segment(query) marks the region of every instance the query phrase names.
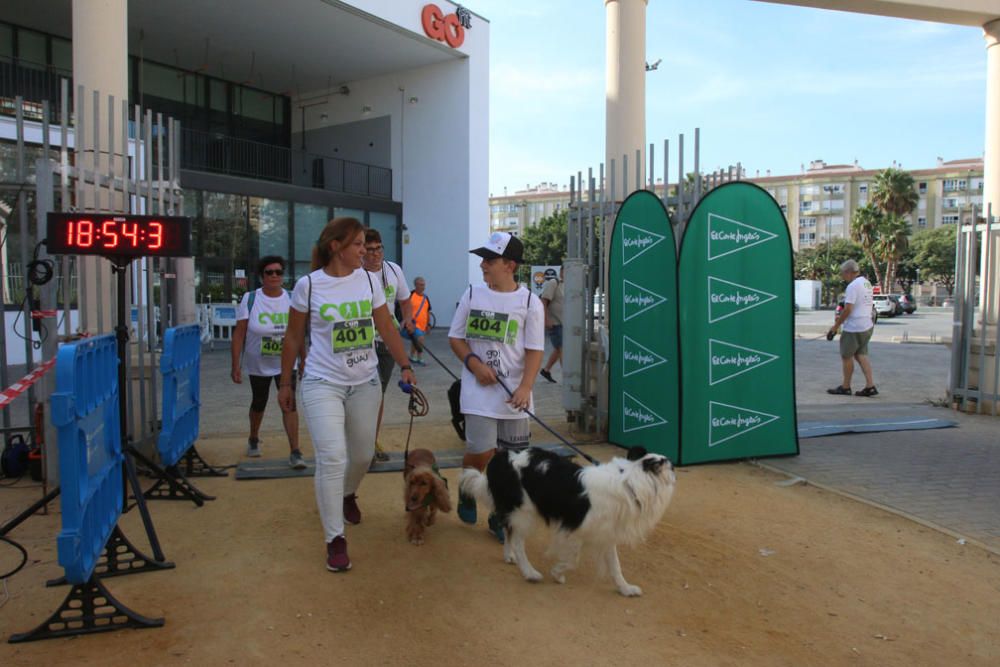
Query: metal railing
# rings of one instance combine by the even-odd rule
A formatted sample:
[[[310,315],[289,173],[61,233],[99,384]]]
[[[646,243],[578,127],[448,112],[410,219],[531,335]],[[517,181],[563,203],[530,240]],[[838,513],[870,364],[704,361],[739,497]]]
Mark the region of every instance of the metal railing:
[[[61,79],[71,79],[71,72],[50,66],[15,60],[6,56],[0,56],[0,114],[12,116],[16,114],[15,100],[19,95],[22,99],[22,113],[25,120],[42,121],[42,102],[46,100],[50,101],[48,122],[58,122],[58,111],[60,107]],[[68,103],[72,109],[72,87],[70,87]]]
[[[392,173],[390,169],[280,146],[185,128],[182,132],[181,167],[184,169],[266,180],[322,189],[329,191],[388,199],[392,198]]]
[[[1000,407],[1000,328],[995,304],[997,299],[1000,237],[1000,221],[989,209],[984,217],[973,208],[972,222],[960,225],[956,230],[956,250],[953,327],[951,351],[952,359],[949,389],[953,407],[957,409],[996,416]]]

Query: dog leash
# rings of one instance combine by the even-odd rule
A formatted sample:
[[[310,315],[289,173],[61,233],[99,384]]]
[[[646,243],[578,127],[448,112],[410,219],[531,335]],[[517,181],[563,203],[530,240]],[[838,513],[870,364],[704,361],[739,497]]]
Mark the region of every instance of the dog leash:
[[[405,445],[403,473],[405,477],[408,460],[409,445],[411,437],[414,418],[426,416],[429,412],[429,404],[425,396],[421,390],[412,384],[399,380],[398,385],[403,392],[409,395],[408,410],[410,417],[408,432]]]
[[[458,381],[461,378],[455,374],[448,366],[424,344],[419,342],[415,336],[412,341],[418,352],[422,352],[426,351],[454,380]]]

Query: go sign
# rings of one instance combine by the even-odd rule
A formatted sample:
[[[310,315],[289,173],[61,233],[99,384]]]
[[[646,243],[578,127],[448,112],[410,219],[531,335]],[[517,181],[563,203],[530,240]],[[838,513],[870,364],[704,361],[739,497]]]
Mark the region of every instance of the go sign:
[[[423,7],[421,15],[422,28],[427,36],[438,41],[447,43],[451,48],[459,48],[464,42],[465,30],[471,27],[471,14],[467,9],[460,7],[453,13],[445,15],[437,5],[429,4]]]

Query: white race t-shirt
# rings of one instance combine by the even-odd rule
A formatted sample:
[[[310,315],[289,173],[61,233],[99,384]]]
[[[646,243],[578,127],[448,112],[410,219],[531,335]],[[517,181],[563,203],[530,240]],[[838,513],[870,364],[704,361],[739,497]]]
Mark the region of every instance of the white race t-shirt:
[[[868,279],[863,276],[858,276],[848,286],[845,292],[845,304],[854,304],[849,316],[843,323],[843,332],[866,332],[874,326],[872,319],[873,297],[873,288]]]
[[[379,284],[384,287],[386,301],[390,312],[393,316],[393,321],[398,329],[399,323],[395,320],[394,305],[396,301],[401,303],[407,301],[410,296],[410,290],[401,267],[393,262],[387,260],[383,262],[381,271],[371,273],[379,276]],[[381,337],[376,331],[376,340],[381,341]]]
[[[465,339],[473,352],[494,369],[510,390],[514,391],[522,382],[525,363],[525,350],[544,350],[544,309],[540,299],[523,286],[512,292],[497,292],[484,285],[464,290],[449,331],[449,338]],[[461,406],[463,413],[501,419],[517,419],[525,417],[524,412],[513,408],[506,402],[509,396],[500,385],[481,386],[468,368],[462,371]]]
[[[287,292],[283,288],[279,297],[269,297],[259,288],[253,292],[245,293],[237,307],[237,320],[248,320],[243,360],[243,365],[249,375],[272,376],[280,375],[282,343],[288,321],[288,313],[291,301]],[[249,296],[255,294],[252,313],[248,312]]]
[[[377,372],[377,361],[374,348],[375,328],[372,312],[386,303],[383,290],[379,289],[379,277],[360,268],[347,277],[332,277],[321,268],[299,279],[294,288],[290,306],[300,312],[309,313],[311,343],[306,360],[306,373],[337,384],[351,386],[361,384],[375,377]],[[312,283],[311,304],[309,293],[311,279]]]

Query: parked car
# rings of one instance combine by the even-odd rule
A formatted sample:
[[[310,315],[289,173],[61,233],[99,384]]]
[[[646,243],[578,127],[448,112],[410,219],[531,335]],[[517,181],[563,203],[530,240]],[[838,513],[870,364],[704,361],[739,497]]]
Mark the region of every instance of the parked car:
[[[899,302],[902,308],[903,314],[913,314],[917,309],[917,304],[915,299],[910,294],[899,295]]]
[[[902,315],[904,314],[904,310],[898,295],[888,295],[889,300],[893,305],[894,310],[893,312],[893,316]]]
[[[840,300],[836,308],[835,312],[835,316],[839,316],[843,309],[845,304],[843,300]],[[878,311],[873,304],[872,313],[872,318],[873,324],[877,323],[879,316]]]
[[[897,313],[897,303],[893,302],[888,295],[879,294],[873,296],[873,307],[879,316],[890,317],[894,317]]]

